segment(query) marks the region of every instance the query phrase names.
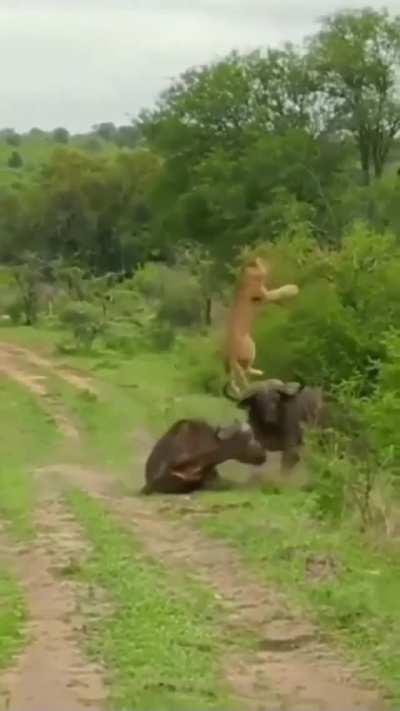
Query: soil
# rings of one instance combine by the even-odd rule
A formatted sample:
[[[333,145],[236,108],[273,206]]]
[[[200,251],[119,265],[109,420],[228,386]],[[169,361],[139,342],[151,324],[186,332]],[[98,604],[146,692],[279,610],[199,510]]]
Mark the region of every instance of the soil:
[[[90,392],[96,396],[97,392],[90,378],[80,373],[74,372],[69,369],[63,367],[55,364],[50,360],[27,349],[10,343],[0,342],[0,355],[4,355],[16,359],[21,359],[25,366],[30,365],[56,375],[77,389],[83,392]]]
[[[48,485],[35,516],[37,536],[34,542],[25,548],[15,549],[7,540],[7,549],[0,550],[0,557],[5,558],[23,586],[28,607],[29,625],[27,630],[29,642],[14,666],[1,677],[0,692],[0,707],[12,711],[54,711],[99,711],[105,707],[106,694],[102,670],[90,663],[81,653],[83,630],[79,610],[79,592],[77,584],[62,575],[63,568],[73,561],[87,556],[87,548],[73,519],[64,508],[57,495]]]

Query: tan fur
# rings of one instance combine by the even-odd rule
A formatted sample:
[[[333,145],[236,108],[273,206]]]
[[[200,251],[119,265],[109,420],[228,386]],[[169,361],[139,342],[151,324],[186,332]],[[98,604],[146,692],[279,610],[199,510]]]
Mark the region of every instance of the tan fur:
[[[277,303],[286,298],[292,297],[298,294],[298,287],[292,284],[283,286],[274,290],[268,290],[265,284],[269,271],[262,259],[256,258],[249,263],[242,271],[232,307],[230,311],[227,323],[227,329],[224,353],[225,366],[229,375],[231,388],[238,393],[240,386],[249,387],[248,375],[263,375],[263,371],[255,370],[253,366],[256,355],[256,347],[251,335],[253,323],[260,305],[267,303]]]

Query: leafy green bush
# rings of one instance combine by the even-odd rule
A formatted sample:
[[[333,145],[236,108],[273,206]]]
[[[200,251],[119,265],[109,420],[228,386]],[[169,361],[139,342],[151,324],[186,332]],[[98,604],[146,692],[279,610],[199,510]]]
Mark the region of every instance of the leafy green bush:
[[[127,355],[132,355],[143,348],[142,341],[138,340],[136,331],[132,325],[128,323],[119,321],[117,322],[109,323],[102,334],[102,340],[106,348],[120,352]]]
[[[159,321],[168,323],[172,328],[186,328],[200,325],[203,321],[204,315],[203,295],[199,281],[189,270],[182,267],[169,267],[165,265],[149,263],[137,272],[132,280],[134,288],[152,302]]]
[[[400,331],[392,330],[385,335],[384,342],[386,357],[386,361],[381,363],[378,378],[378,385],[371,398],[364,399],[359,402],[359,411],[363,421],[363,427],[368,433],[370,441],[377,458],[377,466],[381,468],[391,466],[400,484],[400,440],[399,436],[400,420]]]
[[[20,296],[16,296],[10,300],[4,309],[5,311],[10,317],[13,324],[16,325],[20,324],[24,317],[24,313],[25,313],[23,301]]]
[[[202,298],[199,286],[194,278],[184,273],[178,272],[165,284],[163,294],[157,312],[158,320],[167,322],[173,327],[182,328],[186,328],[198,326],[202,323],[203,317],[203,307]]]
[[[364,393],[370,393],[375,385],[376,373],[380,362],[385,359],[385,335],[392,324],[400,321],[400,245],[391,233],[376,234],[359,222],[345,235],[341,247],[335,251],[324,250],[304,233],[300,233],[292,240],[284,239],[275,245],[264,247],[264,254],[274,267],[272,287],[292,280],[300,285],[300,295],[280,306],[272,305],[262,308],[255,330],[258,364],[268,375],[289,378],[301,377],[310,382],[317,382],[328,387],[361,373],[364,378]]]
[[[214,336],[195,336],[197,337],[183,338],[177,341],[176,347],[176,351],[182,362],[182,368],[192,388],[197,391],[204,392],[217,396],[221,394],[226,378],[221,359],[217,347],[217,338]]]
[[[132,286],[135,289],[145,297],[153,301],[158,300],[162,298],[165,282],[168,277],[169,269],[166,265],[149,262],[135,272],[135,274],[132,280]]]
[[[256,333],[258,345],[258,362],[261,368],[272,377],[294,378],[299,377],[310,383],[328,384],[338,382],[351,376],[357,366],[361,366],[366,356],[364,352],[362,336],[354,316],[345,309],[335,288],[329,283],[320,281],[306,287],[297,298],[295,303],[281,307],[281,313],[272,315],[271,311],[280,307],[272,306],[268,307],[260,320]]]
[[[175,330],[169,323],[158,319],[154,319],[147,328],[145,332],[147,346],[150,350],[161,351],[166,351],[171,349],[175,342]]]
[[[95,338],[104,331],[105,325],[102,316],[102,310],[97,306],[87,302],[73,302],[66,307],[59,316],[60,324],[71,333],[77,348],[81,348],[90,349],[93,345]]]

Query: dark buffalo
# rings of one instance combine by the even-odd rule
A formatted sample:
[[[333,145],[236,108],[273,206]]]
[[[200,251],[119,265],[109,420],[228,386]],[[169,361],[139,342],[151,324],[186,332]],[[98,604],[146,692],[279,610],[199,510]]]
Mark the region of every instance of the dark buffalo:
[[[216,467],[228,460],[236,460],[245,464],[260,465],[266,461],[266,455],[263,447],[255,438],[250,426],[246,423],[237,423],[227,427],[213,427],[204,421],[192,419],[185,419],[175,423],[155,445],[147,461],[145,472],[146,483],[141,493],[149,494],[155,492],[172,494],[189,493],[198,489],[215,486],[220,478]]]
[[[296,465],[300,458],[300,450],[303,443],[303,425],[314,426],[320,426],[326,423],[326,409],[323,394],[321,389],[293,383],[272,380],[256,386],[240,398],[233,397],[226,388],[225,395],[236,402],[240,408],[246,410],[249,422],[257,439],[267,451],[276,452],[282,452],[282,470],[288,471]]]

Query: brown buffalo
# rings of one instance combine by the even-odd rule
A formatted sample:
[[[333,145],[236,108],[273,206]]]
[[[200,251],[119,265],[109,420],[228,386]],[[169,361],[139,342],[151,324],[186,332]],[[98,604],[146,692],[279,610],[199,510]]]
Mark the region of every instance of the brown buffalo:
[[[326,407],[321,389],[301,385],[297,383],[284,383],[278,380],[271,380],[257,386],[239,398],[232,396],[226,388],[225,393],[228,398],[237,402],[238,406],[247,412],[249,424],[252,428],[257,439],[267,451],[276,452],[282,452],[281,466],[283,471],[288,471],[296,465],[300,458],[300,450],[303,443],[303,426],[321,426],[325,424],[326,418]]]
[[[216,466],[228,460],[236,460],[245,464],[259,465],[267,461],[264,449],[255,438],[250,426],[246,423],[236,423],[227,427],[213,427],[204,421],[192,419],[185,419],[175,423],[155,445],[146,463],[145,475],[146,481],[141,493],[150,494],[154,492],[175,494],[188,493],[198,489],[215,486],[220,478]]]

